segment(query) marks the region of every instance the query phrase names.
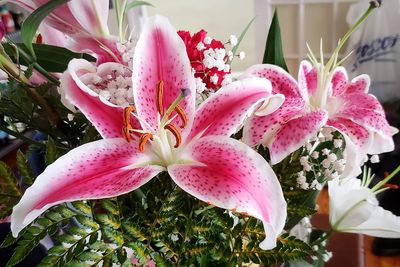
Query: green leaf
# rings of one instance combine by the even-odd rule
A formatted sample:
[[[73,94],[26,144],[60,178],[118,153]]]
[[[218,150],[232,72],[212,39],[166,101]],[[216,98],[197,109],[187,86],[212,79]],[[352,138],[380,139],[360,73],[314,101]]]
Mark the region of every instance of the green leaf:
[[[57,158],[57,149],[53,139],[49,137],[46,147],[45,161],[46,165],[49,165],[54,162]]]
[[[141,229],[141,227],[134,223],[126,222],[122,224],[122,225],[125,232],[126,233],[132,236],[133,238],[138,240],[142,242],[149,239],[148,235],[145,231],[145,229]]]
[[[236,55],[238,49],[240,44],[247,32],[251,25],[254,21],[256,17],[254,17],[247,25],[242,32],[238,38],[238,40],[237,45],[233,47],[232,51],[233,55]],[[232,64],[233,58],[232,60],[228,60],[227,64]]]
[[[70,0],[51,0],[46,3],[38,8],[27,17],[23,23],[21,29],[21,34],[22,40],[32,56],[32,57],[36,59],[35,53],[33,48],[32,41],[41,23],[53,10],[59,6],[68,2]]]
[[[14,238],[11,233],[12,232],[10,232],[3,241],[0,246],[0,248],[5,248],[10,246],[16,243],[18,239],[19,238]]]
[[[148,257],[150,256],[149,252],[147,248],[143,243],[135,242],[130,242],[128,245],[128,247],[132,249],[137,260],[142,264],[146,263],[148,261]]]
[[[95,262],[99,261],[102,257],[101,255],[95,252],[87,251],[83,252],[77,257],[81,260],[84,261],[91,261]]]
[[[266,44],[263,61],[263,64],[273,64],[281,67],[287,71],[288,69],[284,57],[282,45],[281,34],[278,16],[277,10],[275,10],[274,14],[269,31]]]
[[[81,225],[90,229],[93,231],[99,229],[99,225],[94,221],[91,218],[80,215],[79,215],[75,217],[76,219]]]
[[[132,8],[144,5],[149,6],[154,6],[150,3],[145,1],[133,1],[131,2],[126,5],[125,12],[126,12]]]
[[[84,214],[91,216],[92,212],[91,208],[89,204],[85,203],[82,201],[76,201],[71,203],[74,208]]]
[[[0,186],[5,186],[5,191],[2,190],[1,193],[6,193],[12,196],[19,197],[21,194],[17,180],[13,174],[11,170],[4,162],[0,161],[0,177],[2,177],[2,184],[0,184]]]
[[[19,149],[17,153],[17,158],[16,158],[18,169],[20,173],[23,178],[24,184],[28,186],[32,185],[34,178],[33,173],[30,166],[29,167],[28,161],[24,154]]]
[[[104,225],[114,229],[119,229],[121,226],[120,222],[113,216],[106,214],[97,214],[96,217],[97,222],[98,222],[102,225]]]
[[[103,227],[102,228],[102,233],[109,239],[114,243],[120,247],[124,244],[124,239],[122,233],[109,227],[105,226]]]

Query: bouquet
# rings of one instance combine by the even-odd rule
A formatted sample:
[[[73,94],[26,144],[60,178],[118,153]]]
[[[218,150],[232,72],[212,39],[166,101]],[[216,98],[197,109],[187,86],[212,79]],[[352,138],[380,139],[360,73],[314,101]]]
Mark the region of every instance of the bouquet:
[[[322,266],[333,255],[325,248],[332,231],[362,233],[384,237],[400,237],[400,218],[378,206],[376,194],[397,186],[388,183],[400,168],[371,186],[374,175],[365,167],[361,179],[357,178],[370,154],[372,162],[380,154],[394,149],[393,136],[398,130],[388,125],[383,108],[376,98],[368,93],[370,81],[366,74],[350,80],[338,57],[339,52],[353,31],[380,3],[372,0],[366,12],[341,40],[328,62],[324,62],[322,48],[320,59],[310,50],[309,59],[300,64],[298,81],[288,74],[281,47],[278,17],[273,18],[262,64],[252,66],[237,78],[231,75],[231,62],[245,55],[237,49],[250,23],[239,37],[231,36],[226,44],[213,38],[204,29],[194,34],[185,31],[177,31],[164,16],[149,17],[137,39],[123,31],[127,10],[149,3],[141,1],[113,1],[120,35],[111,36],[106,23],[109,10],[109,1],[60,0],[40,1],[16,0],[18,4],[31,12],[21,28],[22,43],[14,43],[5,36],[0,49],[1,69],[7,77],[7,84],[0,92],[0,109],[9,124],[0,128],[30,144],[27,153],[17,152],[18,176],[4,163],[0,163],[0,218],[11,223],[11,232],[2,243],[2,247],[17,246],[6,266],[16,265],[47,236],[54,242],[39,266],[241,266],[252,263],[291,263]],[[316,212],[316,197],[326,184],[329,190],[331,231],[316,229],[309,224],[309,217]],[[21,134],[13,127],[17,123],[25,123],[28,129],[42,132],[45,140],[34,139]],[[29,159],[33,155],[41,158],[47,166],[38,170]],[[306,229],[306,235],[299,234],[302,227]]]

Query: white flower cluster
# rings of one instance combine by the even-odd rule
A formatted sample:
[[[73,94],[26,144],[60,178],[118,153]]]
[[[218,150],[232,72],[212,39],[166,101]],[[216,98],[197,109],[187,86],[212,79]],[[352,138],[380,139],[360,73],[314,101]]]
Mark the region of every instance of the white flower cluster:
[[[335,139],[333,133],[335,129],[329,128],[323,128],[318,136],[319,137],[309,141],[305,146],[308,155],[300,157],[300,163],[303,168],[303,170],[297,174],[297,183],[300,188],[305,189],[309,189],[322,190],[322,184],[315,178],[311,183],[307,182],[307,173],[314,171],[312,167],[314,160],[318,160],[322,159],[320,171],[317,173],[313,173],[312,177],[319,177],[324,176],[328,182],[329,181],[338,178],[344,171],[346,162],[345,159],[338,159],[337,155],[329,149],[325,148],[320,151],[315,150],[316,145],[320,142],[324,142],[329,141],[333,142],[333,146],[336,150],[342,148],[344,143],[342,139]]]
[[[99,66],[96,73],[89,73],[82,76],[81,79],[88,87],[98,94],[101,98],[110,102],[113,104],[124,107],[131,105],[133,102],[133,97],[131,75],[131,71],[125,66],[121,64],[115,63],[105,63]]]
[[[132,69],[133,61],[133,57],[134,53],[135,43],[132,39],[129,40],[122,43],[118,42],[117,44],[117,48],[118,52],[121,54],[122,60],[121,64],[122,63],[129,67],[129,69]]]
[[[230,65],[228,64],[224,64],[227,62],[225,61],[226,55],[226,50],[223,48],[218,48],[214,49],[210,48],[208,49],[203,52],[204,56],[203,63],[205,67],[210,69],[216,67],[219,71],[223,71],[227,72],[230,71]]]

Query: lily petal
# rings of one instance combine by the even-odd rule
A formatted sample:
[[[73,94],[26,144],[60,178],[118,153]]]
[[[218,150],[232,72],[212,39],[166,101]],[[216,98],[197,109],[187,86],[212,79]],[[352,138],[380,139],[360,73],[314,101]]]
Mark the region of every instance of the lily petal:
[[[345,94],[358,93],[368,93],[370,84],[370,78],[368,75],[364,74],[362,75],[360,75],[354,78],[347,87],[345,93]]]
[[[271,142],[271,138],[274,136],[281,126],[294,117],[301,113],[304,107],[304,101],[300,98],[286,97],[282,105],[274,112],[268,115],[264,116],[252,116],[245,122],[243,132],[243,141],[250,146],[254,146],[258,144],[262,144],[268,146]]]
[[[369,217],[369,219],[364,222],[360,224],[355,228],[350,227],[343,230],[346,232],[356,233],[360,233],[377,237],[390,238],[400,238],[400,217],[395,215],[391,211],[386,210],[379,206],[374,206],[371,212],[374,216]]]
[[[267,146],[270,148],[271,164],[275,164],[281,161],[288,155],[304,145],[307,140],[312,138],[316,136],[318,132],[325,124],[328,118],[327,112],[323,110],[317,110],[319,111],[310,112],[288,121],[283,125],[280,128],[274,136],[272,137],[270,146]]]
[[[151,160],[146,154],[139,152],[137,144],[133,142],[129,144],[122,138],[112,139],[100,140],[80,146],[72,150],[45,169],[45,171],[37,177],[33,185],[28,188],[18,204],[14,207],[11,219],[11,227],[13,236],[17,236],[19,232],[47,209],[57,204],[65,202],[87,199],[96,199],[112,197],[129,192],[139,187],[144,184],[160,172],[165,168],[159,166],[143,165]],[[134,167],[136,166],[146,166],[144,167]]]
[[[373,139],[373,135],[368,130],[356,123],[350,120],[343,118],[337,117],[339,118],[329,119],[326,125],[333,127],[341,133],[348,136],[350,140],[354,143],[359,151],[363,153],[368,153],[369,148],[372,144]]]
[[[191,69],[189,59],[186,53],[186,46],[166,17],[156,16],[148,19],[144,26],[143,30],[136,47],[133,62],[133,73],[132,75],[135,101],[138,115],[146,121],[152,128],[151,130],[147,125],[142,125],[143,129],[150,131],[157,130],[158,125],[157,116],[157,87],[162,80],[163,84],[163,106],[165,111],[182,92],[184,88],[186,96],[180,105],[186,114],[189,127],[184,128],[183,136],[187,135],[193,120],[195,104],[195,81]],[[180,117],[174,119],[174,125],[181,125]]]
[[[266,78],[271,82],[272,86],[272,93],[277,94],[283,94],[287,98],[302,98],[302,95],[300,91],[296,81],[283,69],[277,66],[268,64],[258,64],[254,65],[245,71],[245,72],[239,79],[251,77],[255,77]]]
[[[80,0],[72,0],[67,4],[72,13],[75,18],[82,27],[88,32],[94,35],[103,36],[108,35],[109,31],[107,26],[107,22],[109,9],[109,0],[84,1]]]
[[[276,176],[271,168],[259,154],[241,142],[230,138],[219,136],[206,136],[195,141],[188,149],[188,153],[197,164],[176,164],[168,167],[168,171],[172,178],[182,189],[203,201],[211,203],[219,207],[250,215],[262,220],[266,234],[266,238],[259,246],[264,249],[273,249],[276,245],[276,239],[283,229],[286,217],[286,205],[280,185]]]
[[[263,109],[270,113],[275,111],[285,99],[282,95],[271,95],[271,85],[268,80],[259,78],[249,78],[234,82],[220,89],[201,104],[196,113],[191,132],[188,138],[189,140],[200,133],[207,135],[216,135],[229,136],[236,132],[246,118],[258,103],[263,101],[267,103]]]
[[[87,73],[95,73],[96,69],[90,62],[82,59],[73,59],[68,66],[68,70],[62,75],[61,80],[60,90],[65,99],[79,108],[79,109],[97,129],[103,138],[122,137],[123,119],[123,108],[112,104],[101,97],[85,85],[80,78],[83,75]],[[132,126],[138,129],[139,125],[136,119],[131,118]]]
[[[355,233],[365,234],[378,237],[391,238],[400,238],[400,217],[395,215],[379,206],[375,194],[368,188],[361,185],[361,181],[355,178],[351,178],[346,180],[337,180],[329,181],[328,185],[330,204],[330,223],[337,231]]]
[[[39,31],[43,38],[43,42],[46,44],[62,47],[64,47],[68,46],[69,41],[69,37],[63,33],[45,23],[41,23],[39,27]]]
[[[300,64],[298,76],[298,80],[299,90],[304,99],[307,99],[309,95],[313,95],[316,92],[318,84],[318,74],[316,69],[312,65],[309,61],[303,60]]]
[[[333,71],[331,81],[332,88],[331,86],[331,92],[330,92],[332,96],[336,96],[341,94],[345,91],[347,87],[347,83],[348,79],[347,72],[343,67],[338,67]]]

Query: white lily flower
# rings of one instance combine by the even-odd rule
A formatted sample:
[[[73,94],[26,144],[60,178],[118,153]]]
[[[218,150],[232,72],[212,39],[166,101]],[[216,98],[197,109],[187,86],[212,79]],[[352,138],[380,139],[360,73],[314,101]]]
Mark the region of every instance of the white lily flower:
[[[400,238],[400,216],[396,216],[391,212],[380,207],[375,195],[390,188],[386,186],[387,181],[391,179],[400,169],[400,165],[394,172],[382,181],[372,188],[367,188],[374,177],[369,171],[364,173],[362,181],[356,178],[344,179],[345,180],[336,179],[328,182],[329,190],[329,196],[330,210],[329,219],[333,230],[341,232],[358,233],[379,237],[390,238]]]

